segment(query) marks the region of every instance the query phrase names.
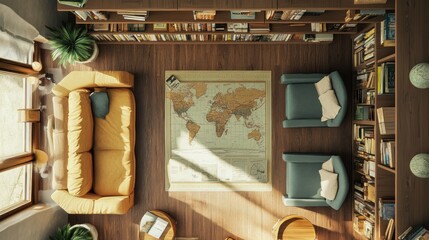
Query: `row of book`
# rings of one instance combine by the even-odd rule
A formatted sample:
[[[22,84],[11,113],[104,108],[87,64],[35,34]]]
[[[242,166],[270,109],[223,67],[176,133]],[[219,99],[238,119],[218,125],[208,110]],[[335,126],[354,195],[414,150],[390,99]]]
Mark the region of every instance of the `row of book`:
[[[370,105],[355,105],[355,111],[354,118],[355,120],[366,121],[374,121],[375,119],[375,110],[374,106]]]
[[[132,11],[126,10],[128,11],[118,11],[117,14],[122,16],[125,20],[143,21],[145,21],[149,16],[149,12],[147,11]]]
[[[357,74],[356,78],[355,85],[357,88],[364,88],[371,89],[375,87],[376,77],[374,70],[371,68],[365,68],[363,69],[358,71]]]
[[[381,155],[380,162],[381,164],[387,166],[391,168],[395,168],[395,141],[393,140],[382,140],[380,144],[380,151]]]
[[[279,10],[270,10],[266,11],[266,19],[269,20],[275,21],[280,20],[300,20],[304,14],[308,10],[283,10],[285,11]]]
[[[86,5],[87,0],[58,0],[58,3],[61,4],[74,7],[80,7],[78,8],[84,7],[85,3]]]
[[[385,135],[394,134],[395,132],[395,107],[383,107],[377,109],[377,116],[379,125],[380,133],[380,134]]]
[[[149,34],[129,33],[98,33],[94,32],[90,34],[97,40],[100,41],[115,42],[113,41],[124,42],[134,42],[157,41],[172,41],[170,42],[179,41],[224,41],[247,42],[286,42],[292,40],[311,42],[315,42],[332,41],[333,36],[324,38],[313,34],[172,34],[174,33],[159,34],[147,33]]]
[[[374,178],[375,176],[375,161],[371,158],[364,158],[356,156],[354,159],[354,170],[361,174],[370,179],[371,177]]]
[[[353,41],[354,43],[354,59],[353,63],[355,67],[356,67],[364,63],[364,62],[372,60],[374,58],[375,42],[375,28],[373,28],[368,31],[364,33],[362,33],[355,37]]]
[[[386,13],[385,18],[381,23],[381,25],[380,44],[384,46],[395,46],[395,13],[393,12],[388,12],[390,13]]]
[[[144,32],[147,25],[143,24],[89,24],[88,27],[88,31],[92,31],[99,32],[97,31],[110,32]]]
[[[359,104],[374,105],[375,101],[375,90],[371,90],[364,88],[360,88],[362,89],[356,89],[354,92],[354,102],[355,104]],[[359,119],[362,120],[364,119]]]
[[[386,62],[377,67],[378,84],[377,89],[377,93],[380,94],[385,94],[394,93],[395,91],[395,63],[393,62]]]
[[[382,9],[371,9],[353,10],[351,9],[346,12],[345,21],[345,22],[358,21],[363,21],[378,16],[385,15],[386,11]]]
[[[375,239],[374,236],[375,230],[374,232],[375,223],[364,216],[356,212],[353,215],[353,228],[362,235],[363,235],[368,239]]]
[[[194,20],[214,20],[214,19],[216,15],[216,11],[214,10],[200,10],[198,11],[193,11],[193,16]]]
[[[293,39],[294,34],[268,34],[264,35],[260,34],[113,34],[93,33],[91,34],[96,40],[100,41],[115,42],[113,41],[124,42],[135,42],[158,41],[170,42],[195,41],[222,41],[245,42],[284,42]]]
[[[429,230],[422,226],[418,226],[414,227],[410,227],[408,228],[400,235],[398,237],[399,240],[428,240],[429,238]]]
[[[70,11],[79,19],[85,21],[88,19],[93,20],[107,20],[109,16],[108,13],[109,12],[95,11]]]

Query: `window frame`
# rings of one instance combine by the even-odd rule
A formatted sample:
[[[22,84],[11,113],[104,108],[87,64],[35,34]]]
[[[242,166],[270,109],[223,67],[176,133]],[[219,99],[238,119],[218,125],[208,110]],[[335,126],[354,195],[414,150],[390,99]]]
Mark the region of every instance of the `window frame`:
[[[39,123],[25,123],[30,125],[25,130],[26,145],[25,148],[29,151],[0,159],[0,173],[19,166],[29,165],[29,171],[31,171],[31,178],[28,183],[31,191],[29,202],[17,205],[6,212],[0,215],[0,220],[1,220],[22,210],[31,206],[37,202],[39,186],[39,175],[35,172],[34,163],[34,149],[38,148],[39,127],[40,127]],[[26,78],[39,75],[39,72],[33,70],[31,65],[0,58],[0,72],[18,77]],[[40,44],[36,43],[34,53],[33,60],[36,61],[40,60]],[[25,99],[25,103],[26,107],[30,107],[29,104],[32,104],[32,95],[30,92],[30,99]],[[29,81],[29,79],[24,80]]]

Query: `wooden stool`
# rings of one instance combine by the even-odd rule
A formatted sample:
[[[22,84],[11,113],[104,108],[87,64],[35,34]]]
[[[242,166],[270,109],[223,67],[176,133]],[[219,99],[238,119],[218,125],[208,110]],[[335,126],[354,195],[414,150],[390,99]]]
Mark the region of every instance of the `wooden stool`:
[[[314,240],[316,237],[316,233],[313,225],[310,221],[303,217],[296,215],[290,215],[278,220],[276,224],[273,227],[273,240],[283,240],[285,239],[290,240]]]

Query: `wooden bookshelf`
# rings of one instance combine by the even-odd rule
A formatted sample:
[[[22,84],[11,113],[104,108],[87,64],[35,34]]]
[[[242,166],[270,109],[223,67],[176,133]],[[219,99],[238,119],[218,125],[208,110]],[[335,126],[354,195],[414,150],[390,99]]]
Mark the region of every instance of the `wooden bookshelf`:
[[[381,35],[385,33],[381,28],[381,23],[371,23],[361,27],[361,31],[353,37],[354,50],[353,54],[355,63],[354,72],[355,70],[355,81],[357,81],[359,75],[366,74],[369,76],[371,71],[375,75],[376,83],[374,87],[358,87],[354,84],[354,92],[363,90],[372,91],[375,93],[373,104],[364,104],[354,101],[353,104],[354,108],[361,106],[366,107],[372,107],[375,111],[372,120],[354,120],[353,123],[362,126],[371,126],[374,132],[375,150],[375,176],[374,181],[376,202],[374,208],[375,221],[370,221],[369,217],[364,217],[365,221],[369,221],[374,223],[373,234],[373,239],[383,239],[389,221],[382,219],[379,210],[378,199],[390,199],[395,198],[395,189],[396,165],[392,168],[386,165],[385,159],[382,159],[382,155],[387,153],[381,153],[381,144],[385,141],[396,141],[395,134],[382,135],[380,133],[378,116],[375,110],[381,107],[395,107],[395,93],[387,93],[379,94],[378,91],[380,81],[385,81],[384,76],[379,76],[377,68],[387,62],[394,62],[396,58],[395,52],[395,48],[389,47],[385,47],[380,43]],[[355,229],[355,239],[366,239],[364,232],[360,232]],[[372,53],[365,45],[369,42],[371,38],[375,38],[374,45]],[[362,214],[356,211],[353,207],[353,220]],[[374,30],[373,37],[369,34],[373,28]],[[372,58],[366,59],[367,56],[371,56],[373,54]],[[394,144],[394,142],[384,143],[385,144]]]

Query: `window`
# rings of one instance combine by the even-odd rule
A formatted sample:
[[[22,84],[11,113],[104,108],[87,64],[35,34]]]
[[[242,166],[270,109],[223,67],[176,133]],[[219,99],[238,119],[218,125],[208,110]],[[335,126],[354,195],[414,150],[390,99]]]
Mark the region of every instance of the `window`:
[[[20,75],[2,72],[0,74],[0,169],[0,218],[8,214],[15,209],[21,208],[31,204],[32,198],[32,156],[31,158],[32,134],[31,123],[18,122],[18,109],[32,108],[32,86],[29,79]]]

